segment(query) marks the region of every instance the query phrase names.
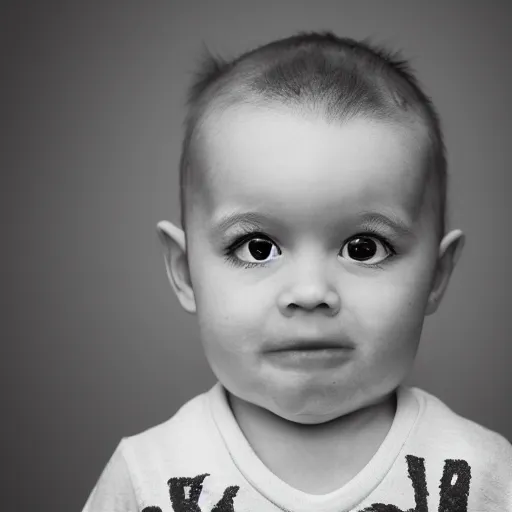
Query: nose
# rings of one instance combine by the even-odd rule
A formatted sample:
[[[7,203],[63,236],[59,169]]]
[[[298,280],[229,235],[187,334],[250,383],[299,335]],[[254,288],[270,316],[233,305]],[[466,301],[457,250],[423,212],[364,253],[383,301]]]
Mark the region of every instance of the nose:
[[[279,309],[284,316],[290,316],[294,315],[296,310],[301,309],[308,311],[318,310],[327,316],[334,316],[339,313],[341,305],[341,299],[334,287],[330,286],[322,272],[314,271],[310,268],[298,271],[293,278],[293,284],[280,294],[278,298],[278,305]]]

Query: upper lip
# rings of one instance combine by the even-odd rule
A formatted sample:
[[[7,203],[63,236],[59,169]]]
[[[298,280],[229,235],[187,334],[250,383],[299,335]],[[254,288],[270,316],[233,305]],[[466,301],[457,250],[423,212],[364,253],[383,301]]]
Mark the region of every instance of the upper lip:
[[[346,341],[333,338],[323,338],[315,339],[309,338],[305,339],[295,338],[296,339],[285,340],[278,343],[275,343],[266,350],[269,352],[274,352],[294,350],[310,350],[333,349],[350,349],[354,348],[352,344]]]

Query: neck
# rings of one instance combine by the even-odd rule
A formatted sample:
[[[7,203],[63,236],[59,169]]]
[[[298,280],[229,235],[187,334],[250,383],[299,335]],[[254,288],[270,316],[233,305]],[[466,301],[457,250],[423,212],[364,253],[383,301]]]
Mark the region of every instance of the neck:
[[[245,437],[257,455],[268,468],[282,478],[298,485],[304,485],[306,490],[309,484],[298,480],[289,472],[291,467],[298,473],[307,468],[313,470],[318,474],[323,472],[337,475],[337,482],[348,480],[364,467],[375,454],[389,431],[396,413],[396,393],[393,392],[374,404],[324,423],[316,424],[301,424],[287,420],[263,408],[240,399],[228,392],[228,399],[234,415]]]

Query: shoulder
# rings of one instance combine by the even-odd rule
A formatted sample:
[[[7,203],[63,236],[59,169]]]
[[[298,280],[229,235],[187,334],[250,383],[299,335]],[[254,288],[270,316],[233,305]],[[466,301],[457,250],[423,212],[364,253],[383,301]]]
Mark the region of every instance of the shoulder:
[[[409,392],[415,396],[420,404],[420,415],[417,427],[426,441],[437,445],[450,446],[452,453],[469,454],[478,457],[490,464],[505,464],[508,470],[512,473],[512,445],[504,436],[494,431],[456,413],[440,399],[429,393],[418,388],[409,388]]]
[[[170,474],[180,474],[185,466],[209,455],[208,445],[215,434],[209,412],[208,391],[193,398],[179,408],[177,412],[167,420],[138,434],[122,438],[102,473],[85,506],[84,512],[111,511],[131,511],[140,510],[139,503],[146,501],[165,502],[168,498],[162,490],[155,488],[154,482],[167,481]]]
[[[180,407],[176,413],[165,421],[135,435],[124,437],[119,445],[119,449],[128,463],[135,458],[139,460],[143,458],[154,459],[156,455],[163,453],[174,453],[185,450],[196,443],[198,439],[204,439],[212,429],[212,423],[209,412],[208,397],[212,390],[194,397]]]

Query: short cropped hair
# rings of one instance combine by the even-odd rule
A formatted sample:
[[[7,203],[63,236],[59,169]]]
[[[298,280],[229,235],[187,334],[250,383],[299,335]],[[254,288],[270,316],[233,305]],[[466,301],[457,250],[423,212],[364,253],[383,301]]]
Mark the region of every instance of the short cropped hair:
[[[400,54],[372,44],[366,40],[361,41],[337,36],[330,32],[303,32],[259,47],[227,62],[207,52],[190,88],[187,100],[188,112],[185,121],[185,130],[180,161],[180,188],[181,224],[186,233],[189,189],[193,183],[201,182],[192,161],[195,140],[202,124],[209,115],[233,105],[280,105],[304,112],[316,113],[328,121],[345,120],[356,117],[390,121],[420,120],[427,129],[429,148],[429,178],[435,179],[437,190],[434,198],[439,238],[444,235],[446,220],[447,172],[446,154],[439,117],[429,97],[423,92],[408,63]]]

